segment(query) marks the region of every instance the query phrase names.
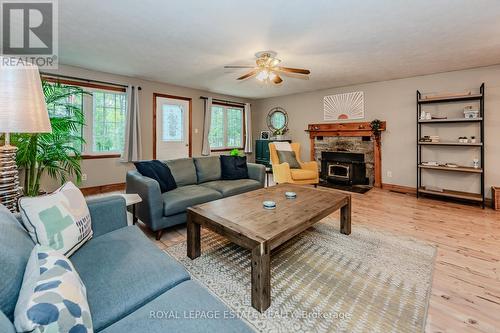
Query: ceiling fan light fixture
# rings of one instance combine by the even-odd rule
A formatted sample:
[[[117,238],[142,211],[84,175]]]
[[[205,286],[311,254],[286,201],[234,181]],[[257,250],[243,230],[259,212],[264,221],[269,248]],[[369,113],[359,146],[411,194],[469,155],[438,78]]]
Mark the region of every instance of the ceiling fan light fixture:
[[[270,74],[268,70],[267,69],[263,69],[258,73],[256,77],[259,81],[263,82],[267,80],[269,78]]]
[[[290,76],[308,79],[308,75],[310,74],[310,70],[306,69],[277,66],[281,63],[280,59],[276,58],[277,54],[273,51],[264,51],[256,53],[256,66],[248,65],[233,65],[223,66],[226,68],[252,68],[247,73],[237,78],[237,80],[245,80],[251,77],[255,77],[259,82],[266,83],[271,83],[275,85],[280,85],[283,81],[282,74]]]

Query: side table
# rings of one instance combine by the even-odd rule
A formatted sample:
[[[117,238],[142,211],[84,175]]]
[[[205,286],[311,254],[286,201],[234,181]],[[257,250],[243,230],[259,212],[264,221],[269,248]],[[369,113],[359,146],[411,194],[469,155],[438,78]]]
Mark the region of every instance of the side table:
[[[136,213],[136,205],[141,202],[142,202],[142,198],[137,194],[119,194],[125,199],[127,207],[132,206],[133,224],[135,225],[138,220]]]
[[[269,187],[270,181],[270,175],[273,175],[273,172],[272,167],[266,167],[265,171],[266,175],[266,187]]]

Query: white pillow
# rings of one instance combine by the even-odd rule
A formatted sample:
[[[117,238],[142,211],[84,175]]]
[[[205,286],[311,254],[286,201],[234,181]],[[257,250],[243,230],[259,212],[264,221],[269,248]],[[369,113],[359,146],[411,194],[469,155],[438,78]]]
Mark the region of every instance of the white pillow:
[[[273,142],[277,151],[292,151],[292,148],[290,143],[285,141],[281,142]]]
[[[32,251],[26,267],[20,294],[16,306],[14,316],[14,324],[18,332],[57,332],[61,333],[78,332],[92,333],[93,329],[91,314],[87,300],[86,289],[77,272],[68,258],[49,247],[36,245]]]
[[[36,197],[24,197],[19,200],[19,205],[23,222],[30,235],[34,242],[45,246],[49,246],[60,253],[69,256],[72,254],[88,240],[92,237],[91,220],[89,211],[84,197],[80,190],[72,183],[68,182],[53,193],[47,195]]]

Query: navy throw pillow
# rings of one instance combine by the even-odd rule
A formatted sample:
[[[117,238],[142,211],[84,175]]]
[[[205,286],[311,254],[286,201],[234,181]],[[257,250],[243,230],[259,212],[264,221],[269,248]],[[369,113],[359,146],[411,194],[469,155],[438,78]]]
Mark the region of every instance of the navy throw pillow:
[[[249,178],[248,173],[247,160],[246,156],[241,157],[239,156],[234,156],[220,155],[221,169],[221,180],[228,180],[245,179]]]
[[[159,183],[161,192],[163,193],[177,188],[177,186],[174,177],[173,177],[169,168],[166,164],[158,160],[153,160],[151,161],[143,161],[134,163],[139,173],[144,176],[151,178],[155,180]]]

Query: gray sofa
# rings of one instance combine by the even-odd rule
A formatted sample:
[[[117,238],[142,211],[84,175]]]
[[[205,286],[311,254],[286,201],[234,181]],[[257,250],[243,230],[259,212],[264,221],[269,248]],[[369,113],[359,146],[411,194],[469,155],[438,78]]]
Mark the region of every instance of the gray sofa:
[[[187,271],[175,260],[155,246],[136,226],[127,226],[125,201],[122,197],[114,196],[88,202],[94,236],[70,258],[86,287],[88,300],[95,332],[116,333],[135,333],[150,332],[154,333],[175,332],[250,332],[252,331],[242,320],[222,317],[230,310],[206,289],[191,279]],[[15,307],[19,294],[27,261],[33,248],[34,244],[22,225],[4,206],[0,206],[0,333],[14,333],[13,318]],[[192,318],[183,315],[192,312],[204,314],[219,313],[220,319]],[[179,319],[171,319],[176,314]]]
[[[147,225],[152,230],[157,233],[156,238],[160,238],[164,228],[184,223],[186,222],[186,209],[191,206],[250,191],[265,187],[265,166],[258,164],[248,163],[249,178],[236,180],[221,180],[221,170],[220,161],[218,156],[206,157],[188,158],[165,161],[170,169],[178,187],[174,190],[166,192],[162,194],[158,182],[150,178],[142,176],[138,171],[128,171],[126,178],[126,193],[138,193],[143,201],[137,207],[136,213],[139,219]]]

